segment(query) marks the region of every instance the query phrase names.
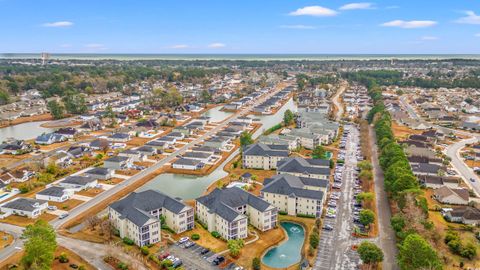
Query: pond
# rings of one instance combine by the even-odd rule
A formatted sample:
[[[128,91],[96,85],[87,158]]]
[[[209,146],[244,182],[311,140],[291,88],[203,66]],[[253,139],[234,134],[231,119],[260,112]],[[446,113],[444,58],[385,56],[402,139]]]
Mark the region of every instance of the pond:
[[[172,197],[177,197],[185,200],[194,199],[200,197],[211,183],[220,179],[228,175],[229,174],[222,169],[226,164],[238,154],[238,150],[237,150],[211,173],[206,176],[194,176],[168,173],[159,175],[138,189],[137,191],[142,191],[150,189],[157,190],[166,194]]]
[[[42,134],[54,131],[54,129],[46,128],[41,127],[42,124],[49,121],[39,121],[37,122],[29,122],[16,125],[2,128],[0,128],[0,142],[4,141],[8,138],[13,138],[21,140],[26,140],[33,139]]]
[[[300,225],[295,223],[289,222],[283,222],[280,224],[287,234],[288,239],[277,246],[267,251],[267,253],[263,256],[262,261],[267,266],[274,268],[286,268],[301,261],[302,256],[301,252],[305,238],[304,228]]]
[[[218,106],[213,108],[212,108],[203,113],[202,116],[206,116],[210,117],[210,121],[213,122],[221,122],[233,114],[232,112],[227,112],[221,111],[221,110],[223,106]]]

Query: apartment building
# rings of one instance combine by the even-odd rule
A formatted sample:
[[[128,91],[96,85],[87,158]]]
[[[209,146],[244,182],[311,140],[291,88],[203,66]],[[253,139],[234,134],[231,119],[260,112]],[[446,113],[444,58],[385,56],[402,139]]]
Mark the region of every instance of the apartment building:
[[[301,177],[303,177],[329,180],[330,172],[330,161],[323,159],[306,159],[299,157],[292,157],[288,158],[281,159],[277,164],[277,174],[289,174]]]
[[[244,168],[248,168],[270,170],[277,168],[277,162],[282,159],[288,157],[289,153],[288,146],[286,145],[268,145],[260,143],[256,143],[248,146],[244,149],[242,154],[243,166]]]
[[[198,220],[202,222],[207,227],[210,232],[217,231],[225,240],[236,239],[242,239],[247,238],[248,222],[253,226],[261,231],[266,231],[276,227],[277,223],[277,208],[266,201],[238,187],[233,187],[224,189],[215,189],[209,194],[196,199],[196,212]]]
[[[261,195],[263,199],[274,206],[280,211],[284,212],[289,215],[295,216],[300,214],[320,217],[322,212],[322,208],[326,197],[326,193],[329,185],[329,180],[302,177],[286,174],[281,174],[264,180],[264,187],[261,191]]]
[[[133,240],[138,246],[142,246],[155,243],[161,241],[161,226],[160,218],[162,215],[165,219],[165,225],[172,229],[177,233],[180,233],[194,228],[194,209],[180,201],[154,190],[148,190],[141,192],[134,192],[123,199],[111,204],[108,209],[109,213],[109,217],[113,224],[120,232],[121,237],[127,237]]]

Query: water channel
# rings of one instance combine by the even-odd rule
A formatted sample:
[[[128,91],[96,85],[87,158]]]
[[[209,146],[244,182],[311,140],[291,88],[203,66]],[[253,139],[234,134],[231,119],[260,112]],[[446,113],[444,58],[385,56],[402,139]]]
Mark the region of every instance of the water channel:
[[[26,140],[33,139],[42,134],[54,131],[54,129],[46,128],[40,126],[49,121],[38,121],[36,122],[29,122],[7,127],[0,128],[0,142],[4,141],[8,138],[13,138],[21,140]]]

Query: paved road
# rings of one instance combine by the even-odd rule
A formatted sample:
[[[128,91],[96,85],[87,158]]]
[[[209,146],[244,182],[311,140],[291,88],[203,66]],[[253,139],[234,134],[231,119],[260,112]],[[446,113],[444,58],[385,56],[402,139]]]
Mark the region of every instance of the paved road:
[[[340,121],[342,116],[344,112],[344,108],[342,103],[340,103],[338,99],[341,96],[348,86],[348,82],[344,81],[342,82],[341,82],[339,87],[335,95],[333,96],[332,101],[338,109],[336,113],[336,121]]]
[[[464,148],[466,144],[471,144],[479,141],[477,137],[472,137],[474,138],[465,139],[450,145],[446,149],[446,154],[452,159],[451,163],[456,170],[460,174],[464,177],[466,184],[476,192],[477,196],[480,194],[480,178],[474,172],[470,167],[465,164],[460,155],[460,150]],[[475,179],[475,182],[471,182],[470,179]]]
[[[323,230],[321,234],[317,258],[313,269],[320,270],[343,269],[348,270],[357,268],[360,262],[358,254],[351,249],[352,244],[357,244],[360,240],[352,236],[351,233],[353,230],[353,209],[352,205],[355,174],[354,176],[357,160],[356,158],[357,144],[359,140],[358,130],[352,126],[346,145],[345,165],[342,175],[342,181],[341,196],[337,203],[337,209],[336,218],[333,219],[325,217],[323,224],[332,226],[334,229],[330,231]],[[338,189],[333,190],[338,192]]]
[[[384,188],[384,177],[382,169],[380,167],[378,157],[378,150],[376,146],[376,136],[372,127],[369,127],[369,131],[372,154],[372,163],[375,182],[374,184],[376,197],[376,201],[379,235],[377,242],[384,254],[384,259],[382,269],[389,270],[399,269],[396,263],[396,255],[398,252],[396,245],[396,237],[395,233],[391,227],[390,221],[391,217],[391,211],[388,199],[387,194]]]
[[[19,238],[22,233],[23,228],[18,226],[2,223],[1,222],[0,227],[1,230],[10,234],[14,237],[14,242],[9,246],[5,248],[0,250],[0,261],[4,261],[5,260],[9,257],[17,252],[19,252],[22,247],[23,249],[23,241]]]

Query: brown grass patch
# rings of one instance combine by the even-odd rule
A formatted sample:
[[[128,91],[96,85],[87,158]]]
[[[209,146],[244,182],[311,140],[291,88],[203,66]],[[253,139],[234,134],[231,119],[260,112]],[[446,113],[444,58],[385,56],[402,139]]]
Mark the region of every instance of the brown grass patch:
[[[27,227],[25,226],[33,224],[39,219],[44,220],[48,222],[56,218],[58,216],[46,213],[42,213],[38,218],[34,219],[33,219],[26,217],[15,215],[11,215],[6,218],[0,220],[0,222],[14,225],[22,227]]]
[[[70,199],[64,202],[57,202],[49,201],[49,205],[52,206],[56,206],[59,210],[63,210],[68,211],[83,203],[84,201],[74,199]]]

